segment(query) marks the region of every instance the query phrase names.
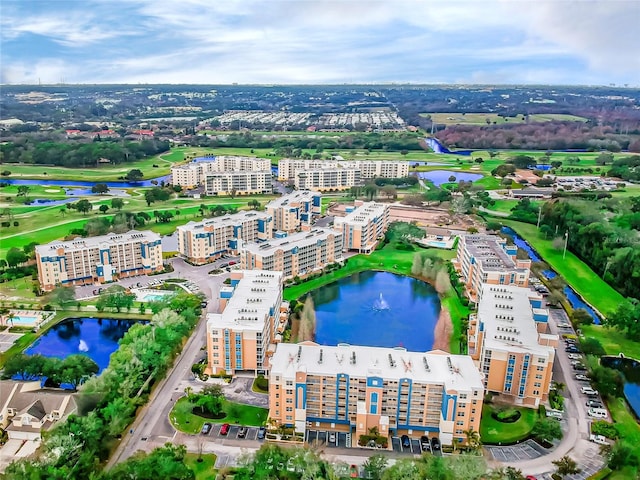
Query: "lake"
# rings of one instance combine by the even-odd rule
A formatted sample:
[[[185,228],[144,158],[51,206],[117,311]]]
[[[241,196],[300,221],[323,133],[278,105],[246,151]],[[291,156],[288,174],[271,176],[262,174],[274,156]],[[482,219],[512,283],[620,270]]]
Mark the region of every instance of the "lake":
[[[434,171],[422,172],[416,172],[415,174],[422,179],[431,181],[434,185],[439,186],[445,183],[453,183],[448,180],[451,176],[455,177],[454,183],[462,181],[468,182],[469,181],[473,182],[482,179],[483,175],[475,173],[471,173],[459,171],[445,170],[432,170]]]

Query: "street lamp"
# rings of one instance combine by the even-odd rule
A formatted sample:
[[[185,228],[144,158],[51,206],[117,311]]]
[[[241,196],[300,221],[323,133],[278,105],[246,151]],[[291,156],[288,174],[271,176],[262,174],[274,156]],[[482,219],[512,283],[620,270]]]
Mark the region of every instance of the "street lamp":
[[[568,235],[569,237],[568,229],[565,233],[565,241],[563,253],[563,259],[565,259],[567,247],[568,241]]]

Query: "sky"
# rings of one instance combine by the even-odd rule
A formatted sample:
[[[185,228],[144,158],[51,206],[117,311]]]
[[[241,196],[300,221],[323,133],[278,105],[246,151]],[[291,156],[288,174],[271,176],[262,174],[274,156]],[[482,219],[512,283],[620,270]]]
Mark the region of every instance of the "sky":
[[[220,84],[427,83],[615,85],[640,86],[640,0],[411,0],[0,0],[0,83],[174,83]]]

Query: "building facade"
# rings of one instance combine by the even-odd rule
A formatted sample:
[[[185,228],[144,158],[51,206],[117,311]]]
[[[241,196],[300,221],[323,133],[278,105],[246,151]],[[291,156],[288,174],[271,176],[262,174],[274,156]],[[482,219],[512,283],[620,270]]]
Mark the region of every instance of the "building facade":
[[[290,180],[295,180],[298,171],[312,171],[326,169],[354,169],[359,171],[358,179],[369,179],[378,177],[391,178],[400,178],[407,177],[409,173],[409,162],[385,161],[348,161],[336,159],[327,160],[281,159],[278,164],[278,178],[283,181]]]
[[[479,290],[482,284],[505,285],[514,285],[527,288],[529,281],[531,259],[517,259],[517,245],[508,245],[506,240],[496,235],[473,234],[471,235],[462,235],[459,240],[456,258],[453,263],[461,277],[471,300],[476,301]]]
[[[178,242],[178,252],[191,263],[202,264],[215,260],[225,254],[238,254],[242,242],[263,242],[273,237],[272,218],[267,212],[249,211],[243,211],[234,214],[211,218],[200,222],[190,222],[177,228]]]
[[[346,251],[356,251],[360,253],[370,253],[374,251],[379,240],[383,238],[389,224],[390,219],[389,209],[388,205],[374,202],[366,202],[356,201],[355,208],[344,217],[336,217],[334,221],[334,228],[341,232],[343,248]]]
[[[294,184],[297,190],[328,191],[337,191],[349,189],[354,186],[362,184],[361,170],[354,168],[322,168],[320,169],[296,170],[294,178]]]
[[[257,269],[283,272],[285,279],[298,276],[302,277],[320,271],[330,264],[343,261],[342,235],[333,229],[314,228],[310,231],[295,233],[287,237],[272,239],[263,243],[244,243],[240,252],[240,262],[241,268],[250,270]]]
[[[485,389],[519,405],[534,407],[547,400],[552,378],[552,374],[555,352],[559,340],[557,335],[548,333],[548,310],[543,307],[543,298],[531,289],[504,285],[483,284],[480,290],[479,297],[478,311],[470,316],[468,334],[468,343],[469,353],[484,376]]]
[[[252,157],[232,156],[213,156],[211,157],[204,157],[196,161],[177,166],[171,168],[172,180],[172,185],[178,185],[184,188],[193,188],[204,184],[206,175],[215,172],[266,172],[270,174],[271,170],[271,164],[268,159],[264,159]]]
[[[228,195],[232,194],[236,195],[263,194],[272,193],[271,173],[266,171],[225,171],[223,172],[212,172],[205,174],[204,179],[205,193],[208,195]]]
[[[484,389],[480,373],[469,356],[453,355],[440,351],[424,353],[409,352],[402,348],[363,347],[343,344],[336,346],[323,346],[310,342],[298,344],[279,343],[270,361],[269,384],[269,418],[303,433],[307,430],[340,431],[350,433],[354,442],[375,427],[381,436],[400,435],[438,437],[443,444],[451,446],[454,438],[464,443],[466,430],[479,431]]]
[[[288,315],[288,303],[282,301],[283,276],[281,272],[255,270],[231,272],[231,286],[220,288],[220,307],[223,313],[207,314],[207,344],[208,372],[216,374],[224,373],[232,375],[237,371],[252,371],[256,374],[266,373],[266,359],[270,346],[281,339],[281,334],[286,326]]]
[[[266,211],[273,219],[273,230],[290,233],[300,230],[309,230],[315,218],[321,214],[321,195],[319,192],[303,191],[294,191],[269,202],[266,206]]]
[[[36,246],[35,250],[39,281],[43,291],[51,291],[57,286],[82,285],[109,282],[121,278],[157,272],[163,270],[162,248],[160,236],[150,231],[132,231],[122,234],[112,234],[60,242],[58,241]]]

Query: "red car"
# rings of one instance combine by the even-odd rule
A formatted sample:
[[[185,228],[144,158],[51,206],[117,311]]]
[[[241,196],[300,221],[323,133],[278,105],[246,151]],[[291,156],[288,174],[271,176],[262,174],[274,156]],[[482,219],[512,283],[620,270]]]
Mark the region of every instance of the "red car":
[[[226,423],[222,425],[220,432],[221,435],[227,435],[229,431],[230,427],[230,424],[226,424]]]

